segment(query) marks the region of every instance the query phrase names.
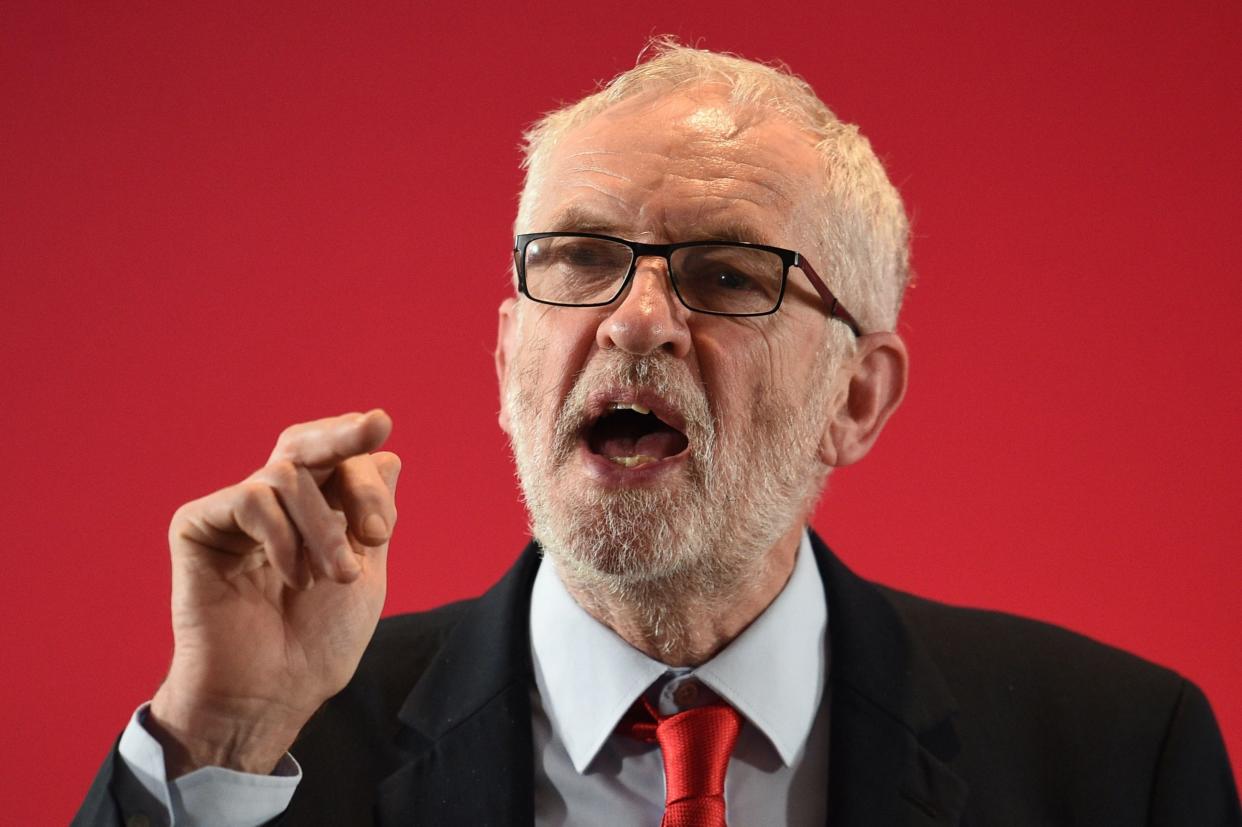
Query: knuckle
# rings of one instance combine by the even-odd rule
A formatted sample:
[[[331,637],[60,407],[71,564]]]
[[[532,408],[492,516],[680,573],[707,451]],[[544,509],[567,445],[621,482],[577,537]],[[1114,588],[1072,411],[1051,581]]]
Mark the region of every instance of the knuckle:
[[[225,494],[228,489],[223,490],[182,504],[176,508],[171,517],[169,525],[170,534],[181,531],[200,522],[203,514],[208,511],[213,500]]]
[[[298,483],[298,469],[293,462],[286,460],[280,460],[270,464],[265,468],[264,473],[272,487],[287,491],[292,490]]]
[[[188,522],[188,517],[187,512],[193,503],[185,503],[178,507],[173,513],[170,520],[170,528],[174,528]]]
[[[278,436],[272,452],[272,457],[283,456],[289,456],[293,454],[295,446],[303,429],[301,425],[291,425],[282,430]]]
[[[238,510],[249,515],[259,515],[263,513],[271,495],[271,489],[266,485],[257,481],[249,481],[241,484],[239,492],[239,499]]]
[[[389,451],[382,451],[369,455],[376,469],[382,474],[395,475],[399,473],[401,469],[401,461],[398,455]]]
[[[175,510],[170,520],[167,533],[170,543],[182,534],[191,523],[191,521],[188,511],[191,504],[184,504]]]
[[[249,480],[238,485],[241,507],[250,510],[262,505],[270,494],[271,488],[259,480]]]

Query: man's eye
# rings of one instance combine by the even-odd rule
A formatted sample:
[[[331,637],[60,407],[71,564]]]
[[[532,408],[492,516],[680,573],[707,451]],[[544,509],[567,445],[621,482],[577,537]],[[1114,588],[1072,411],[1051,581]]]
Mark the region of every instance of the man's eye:
[[[755,283],[753,279],[746,275],[733,270],[718,270],[713,272],[708,282],[712,287],[729,291],[741,291],[754,289]]]
[[[617,254],[593,245],[580,244],[582,245],[565,245],[559,252],[559,258],[565,265],[575,268],[594,268],[615,266],[618,258]]]
[[[567,262],[579,266],[591,266],[599,263],[600,259],[598,252],[590,249],[582,248],[569,248],[564,253],[564,257]]]

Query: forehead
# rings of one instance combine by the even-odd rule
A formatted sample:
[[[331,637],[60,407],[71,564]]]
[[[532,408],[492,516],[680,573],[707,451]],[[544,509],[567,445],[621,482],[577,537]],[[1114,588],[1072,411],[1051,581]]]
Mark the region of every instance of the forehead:
[[[570,131],[553,150],[547,162],[530,229],[611,232],[638,240],[669,241],[720,238],[794,246],[795,225],[818,180],[818,159],[811,136],[771,109],[733,104],[722,90],[700,87],[695,89],[646,94],[617,104]]]

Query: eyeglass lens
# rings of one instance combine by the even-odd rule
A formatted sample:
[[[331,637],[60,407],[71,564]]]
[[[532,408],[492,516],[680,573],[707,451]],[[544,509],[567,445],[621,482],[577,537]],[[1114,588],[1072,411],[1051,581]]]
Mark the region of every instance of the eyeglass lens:
[[[772,312],[779,302],[784,271],[782,259],[773,252],[740,246],[721,244],[677,248],[671,255],[670,265],[674,285],[682,301],[692,309],[718,313],[739,314],[756,314]],[[628,246],[612,240],[554,235],[532,241],[526,246],[524,262],[526,289],[532,298],[553,303],[575,305],[605,304],[616,298],[632,264],[633,252]]]

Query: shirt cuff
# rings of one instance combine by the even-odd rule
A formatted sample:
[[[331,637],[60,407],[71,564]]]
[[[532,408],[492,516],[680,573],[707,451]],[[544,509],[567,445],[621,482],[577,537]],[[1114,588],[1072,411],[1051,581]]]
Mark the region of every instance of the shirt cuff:
[[[197,827],[201,825],[227,825],[231,827],[257,827],[281,814],[287,807],[302,776],[301,767],[289,753],[284,754],[271,775],[250,774],[219,767],[202,767],[169,783],[166,778],[162,746],[144,727],[149,705],[144,703],[134,713],[119,742],[118,753],[145,790],[165,807],[175,827]]]

